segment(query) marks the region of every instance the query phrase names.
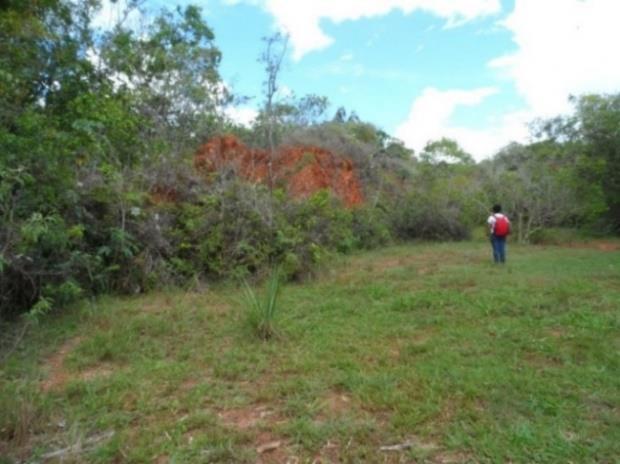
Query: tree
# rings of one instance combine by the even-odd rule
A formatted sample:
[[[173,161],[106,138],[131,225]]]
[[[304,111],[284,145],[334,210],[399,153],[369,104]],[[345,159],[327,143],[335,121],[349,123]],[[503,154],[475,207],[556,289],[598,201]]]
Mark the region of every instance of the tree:
[[[82,292],[118,289],[135,291],[136,284],[160,257],[143,254],[153,242],[135,239],[144,235],[149,215],[143,212],[145,198],[156,180],[149,178],[157,157],[175,158],[193,151],[200,138],[217,126],[216,109],[223,94],[217,71],[220,55],[211,32],[195,6],[163,13],[139,33],[120,24],[102,35],[92,29],[91,20],[100,3],[96,0],[45,0],[34,2],[8,1],[0,6],[0,264],[0,319],[33,308],[38,311],[60,305]],[[142,270],[136,257],[141,253],[146,267]]]
[[[342,106],[340,106],[337,110],[333,117],[332,122],[337,123],[343,123],[345,122],[347,117],[347,113],[346,109]]]
[[[264,82],[264,112],[267,120],[266,122],[267,138],[269,146],[268,179],[269,188],[271,193],[273,187],[273,161],[275,154],[275,149],[276,143],[274,135],[277,122],[274,107],[274,99],[278,90],[278,79],[283,60],[286,54],[288,43],[288,36],[277,33],[271,36],[263,38],[265,44],[265,48],[259,60],[265,67],[266,79]]]
[[[579,226],[588,220],[597,203],[600,205],[600,192],[595,185],[585,185],[580,178],[579,158],[573,157],[566,143],[561,144],[550,140],[526,145],[512,144],[499,153],[491,163],[485,164],[484,173],[485,189],[488,195],[486,202],[489,208],[492,203],[501,203],[507,213],[511,216],[519,242],[528,242],[531,235],[539,229],[566,225]]]
[[[328,97],[313,94],[309,94],[296,101],[294,105],[294,113],[291,122],[293,125],[300,126],[306,126],[319,123],[324,115],[329,105]]]
[[[440,140],[428,142],[424,148],[420,155],[421,161],[432,164],[449,163],[456,163],[470,165],[474,164],[474,161],[471,155],[462,149],[455,140],[444,137]]]
[[[577,110],[576,115],[577,127],[585,143],[588,157],[595,160],[601,160],[604,164],[604,171],[600,179],[607,206],[606,216],[611,227],[616,233],[620,233],[620,94],[613,95],[587,95],[580,98],[576,101]]]
[[[120,25],[105,35],[101,48],[102,70],[112,79],[116,93],[126,96],[143,121],[140,137],[153,148],[159,145],[158,151],[169,157],[177,157],[196,147],[197,142],[211,135],[218,125],[217,110],[230,96],[220,81],[218,69],[222,54],[214,43],[214,34],[202,17],[201,10],[194,5],[183,8],[177,7],[174,12],[164,11],[142,32]]]
[[[620,93],[611,95],[585,95],[578,97],[571,97],[571,101],[575,106],[575,114],[568,116],[560,116],[552,119],[536,122],[534,135],[541,141],[549,140],[561,145],[566,156],[572,159],[579,172],[579,188],[582,192],[581,196],[591,194],[594,186],[601,189],[604,200],[604,208],[600,208],[599,196],[595,194],[592,198],[591,217],[598,216],[597,228],[620,233]]]

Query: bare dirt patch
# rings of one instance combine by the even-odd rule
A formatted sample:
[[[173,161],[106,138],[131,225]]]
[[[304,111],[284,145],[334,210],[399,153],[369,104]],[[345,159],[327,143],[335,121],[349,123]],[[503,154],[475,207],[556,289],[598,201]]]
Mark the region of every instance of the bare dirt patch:
[[[150,303],[146,303],[142,305],[141,310],[146,313],[152,314],[159,315],[169,312],[171,309],[171,307],[157,302],[152,302]]]
[[[365,267],[354,259],[348,264],[346,273],[356,275],[361,267],[373,273],[382,273],[393,269],[404,268],[410,268],[419,275],[433,274],[438,270],[441,265],[464,263],[469,261],[467,257],[459,254],[433,251],[433,252],[422,251],[415,254],[409,254],[404,256],[386,257],[373,261],[371,265]]]
[[[415,255],[409,255],[397,257],[387,257],[375,260],[368,265],[360,259],[353,258],[347,264],[346,268],[337,273],[336,281],[340,283],[347,283],[353,280],[361,279],[359,270],[362,269],[368,274],[382,274],[390,270],[403,269],[411,270],[411,274],[428,275],[436,273],[439,268],[439,263],[453,262],[455,262],[453,255],[430,254],[430,253],[423,252]]]
[[[255,405],[244,408],[230,409],[217,413],[220,420],[225,426],[242,430],[248,429],[264,423],[273,424],[278,422],[278,418],[274,411],[263,405]]]
[[[547,330],[547,332],[551,337],[556,338],[560,338],[566,335],[566,330],[561,328],[551,328]]]
[[[332,441],[328,440],[321,448],[319,452],[315,456],[312,463],[321,464],[329,464],[333,463],[342,462],[341,458],[341,454],[342,445],[336,441]]]
[[[428,265],[417,269],[417,274],[421,276],[427,275],[431,275],[435,273],[437,271],[438,267],[437,265]]]
[[[184,380],[179,387],[179,391],[184,392],[188,392],[192,390],[201,383],[200,382],[199,380],[195,378],[189,378],[185,380]]]
[[[471,456],[461,452],[440,452],[442,453],[435,454],[432,458],[432,462],[439,464],[458,464],[462,463],[471,462]]]
[[[299,458],[287,447],[286,441],[276,438],[269,432],[260,432],[257,436],[254,442],[257,456],[256,464],[296,464],[301,462]]]
[[[616,251],[620,250],[620,245],[615,243],[600,243],[595,247],[599,250],[604,251]]]
[[[381,447],[380,451],[383,457],[383,462],[424,462],[440,464],[452,464],[472,462],[472,457],[464,452],[458,451],[449,451],[444,449],[436,442],[431,439],[413,436],[401,443]],[[420,454],[424,457],[419,461],[409,461],[404,454],[407,450],[412,450]]]
[[[593,240],[586,242],[570,242],[557,245],[562,248],[583,249],[592,249],[602,251],[620,251],[620,243],[616,242],[600,240]]]
[[[97,378],[102,378],[107,377],[113,374],[116,370],[115,366],[109,363],[101,363],[103,364],[96,365],[78,373],[76,377],[84,381],[89,381],[93,380]]]
[[[548,355],[543,353],[532,351],[524,353],[523,360],[529,365],[535,368],[539,371],[549,369],[556,368],[560,367],[564,365],[564,361],[560,357],[556,356]]]
[[[75,337],[65,342],[59,349],[59,350],[48,358],[46,363],[49,367],[49,376],[42,382],[41,387],[42,391],[46,392],[57,389],[64,385],[69,379],[71,375],[66,369],[64,365],[67,357],[79,344],[83,339],[80,337]]]
[[[327,415],[331,417],[335,417],[340,416],[344,413],[350,410],[352,406],[350,397],[342,393],[331,391],[327,396],[322,405],[323,412]]]
[[[379,447],[378,451],[382,458],[381,462],[390,463],[417,462],[437,462],[432,458],[441,452],[441,448],[433,441],[417,436],[411,436],[401,442],[385,444]],[[413,460],[407,455],[410,451],[414,452],[420,460]]]
[[[284,422],[278,414],[274,410],[263,404],[257,404],[245,407],[225,410],[218,413],[217,415],[221,423],[226,427],[249,432],[254,432],[255,436],[252,440],[252,445],[257,454],[256,464],[280,464],[297,463],[301,462],[290,449],[287,441],[273,434],[272,428]]]
[[[67,341],[52,355],[47,359],[46,363],[49,367],[49,374],[47,378],[41,382],[41,390],[44,392],[56,391],[62,388],[71,380],[77,380],[90,381],[99,378],[107,377],[113,374],[116,368],[113,364],[104,362],[88,368],[79,372],[70,372],[65,365],[66,359],[82,341],[84,337],[76,337]]]
[[[390,258],[373,263],[370,270],[377,272],[383,272],[387,270],[393,269],[395,268],[404,267],[409,264],[407,259],[403,257],[397,258]]]

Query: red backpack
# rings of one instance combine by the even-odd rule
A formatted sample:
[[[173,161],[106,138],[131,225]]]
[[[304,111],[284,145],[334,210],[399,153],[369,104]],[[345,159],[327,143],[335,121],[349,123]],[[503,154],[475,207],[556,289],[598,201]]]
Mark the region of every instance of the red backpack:
[[[496,216],[495,220],[496,219],[494,227],[494,235],[498,237],[504,237],[510,234],[510,224],[506,216],[501,216]]]

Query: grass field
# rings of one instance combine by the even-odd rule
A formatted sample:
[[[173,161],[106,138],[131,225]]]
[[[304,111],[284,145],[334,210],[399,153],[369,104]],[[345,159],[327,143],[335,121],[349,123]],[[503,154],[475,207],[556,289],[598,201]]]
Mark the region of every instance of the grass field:
[[[325,462],[537,462],[612,463],[620,460],[620,253],[616,244],[567,247],[509,247],[509,264],[497,267],[490,262],[490,246],[482,243],[416,244],[345,257],[327,266],[312,283],[284,285],[278,304],[277,337],[267,342],[257,339],[248,324],[241,290],[229,285],[197,292],[165,291],[128,298],[100,298],[47,320],[28,334],[19,348],[0,368],[0,456],[0,462],[241,462],[282,463]]]

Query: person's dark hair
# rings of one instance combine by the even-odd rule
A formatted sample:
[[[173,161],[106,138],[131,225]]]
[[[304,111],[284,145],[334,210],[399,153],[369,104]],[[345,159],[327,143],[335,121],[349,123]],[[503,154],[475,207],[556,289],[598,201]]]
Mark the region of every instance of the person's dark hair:
[[[493,213],[500,213],[502,208],[500,204],[494,204],[492,208]]]

